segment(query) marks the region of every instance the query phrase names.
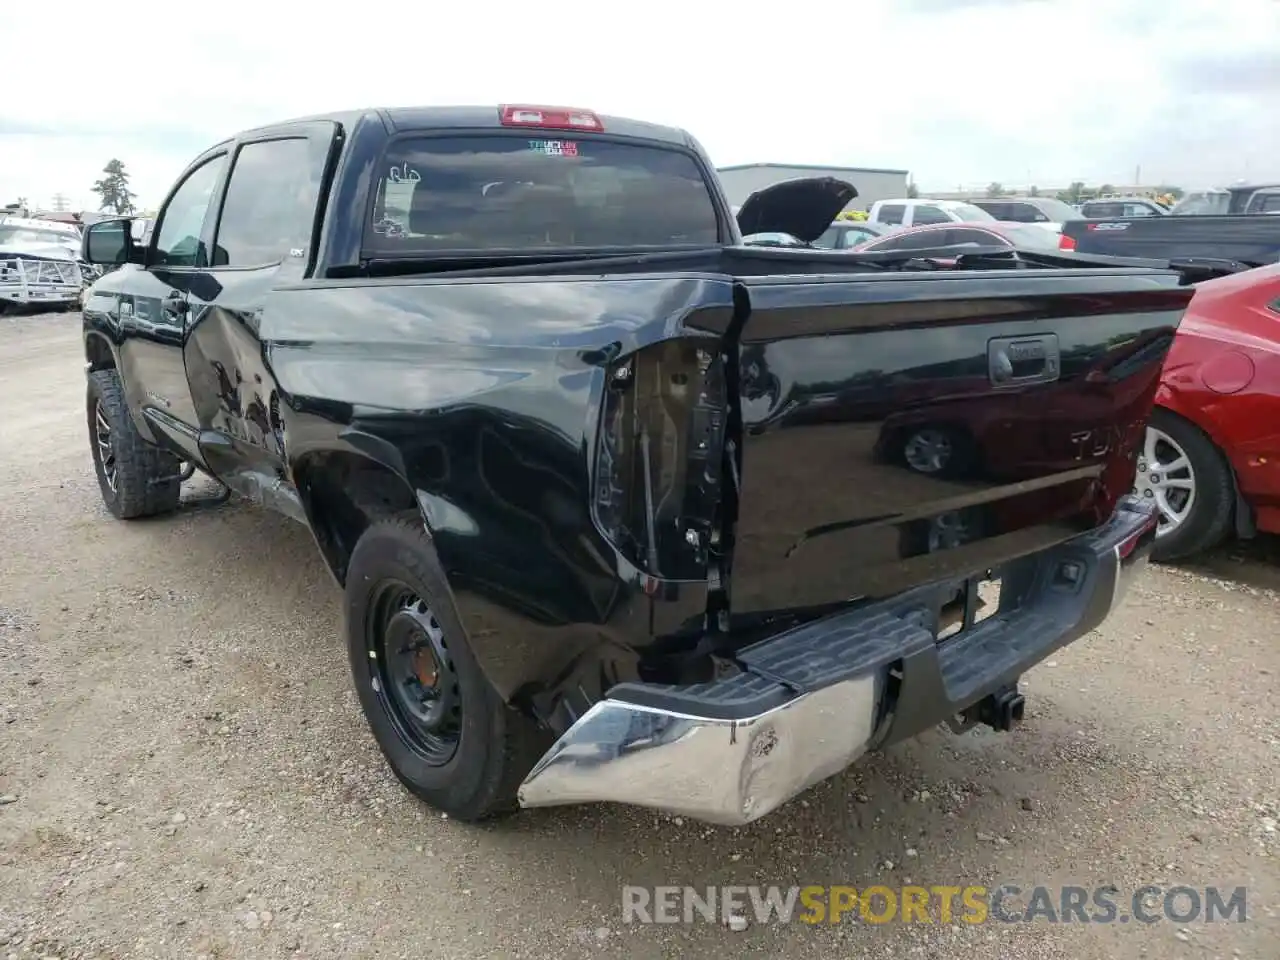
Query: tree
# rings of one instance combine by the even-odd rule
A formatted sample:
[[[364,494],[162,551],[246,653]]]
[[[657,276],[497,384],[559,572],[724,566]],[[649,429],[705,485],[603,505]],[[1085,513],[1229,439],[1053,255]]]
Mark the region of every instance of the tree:
[[[1006,193],[1003,185],[997,182],[991,182],[986,189],[986,197],[993,198],[1002,196]]]
[[[1060,191],[1058,195],[1058,199],[1069,204],[1077,204],[1081,202],[1083,198],[1085,184],[1080,181],[1073,181],[1066,191]]]
[[[1038,186],[1032,185],[1029,189],[1028,195],[1031,197],[1037,197],[1040,195]]]
[[[914,180],[908,182],[906,190],[906,197],[910,199],[918,198],[919,194],[918,188]]]
[[[1098,190],[1097,195],[1104,196],[1115,192],[1115,187],[1108,183],[1104,183]]]
[[[1156,195],[1170,195],[1175,199],[1181,199],[1185,194],[1184,189],[1180,187],[1171,185],[1160,185],[1155,188]]]
[[[100,210],[112,212],[118,215],[129,215],[135,212],[134,202],[136,195],[129,190],[129,178],[122,162],[114,158],[103,168],[104,178],[95,181],[92,189],[100,198]]]

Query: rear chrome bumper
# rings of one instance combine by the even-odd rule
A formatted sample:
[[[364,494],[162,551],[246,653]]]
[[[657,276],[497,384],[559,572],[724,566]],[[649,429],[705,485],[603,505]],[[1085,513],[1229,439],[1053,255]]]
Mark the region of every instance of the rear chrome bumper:
[[[569,729],[527,777],[519,793],[522,807],[610,801],[654,808],[719,824],[744,824],[772,810],[810,786],[845,769],[865,751],[873,736],[875,719],[882,692],[881,677],[872,675],[842,682],[802,696],[761,714],[738,719],[693,716],[609,699],[597,703]]]
[[[620,684],[572,725],[529,773],[519,791],[520,805],[530,807],[617,801],[716,823],[739,826],[763,816],[815,784],[843,770],[870,749],[909,738],[948,719],[1007,684],[1058,649],[1098,626],[1120,602],[1150,555],[1157,515],[1149,506],[1127,497],[1104,527],[1013,565],[1004,582],[999,612],[942,644],[920,616],[941,592],[954,590],[954,584],[932,584],[883,602],[838,614],[753,644],[738,654],[743,672],[722,680],[686,687]]]

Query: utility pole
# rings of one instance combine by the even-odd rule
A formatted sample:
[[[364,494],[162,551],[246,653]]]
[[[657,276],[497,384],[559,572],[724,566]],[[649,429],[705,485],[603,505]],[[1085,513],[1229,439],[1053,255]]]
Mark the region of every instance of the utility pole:
[[[1139,164],[1135,167],[1134,184],[1136,186],[1141,186],[1141,165]]]
[[[66,196],[61,193],[56,193],[52,200],[52,209],[56,212],[60,213],[65,212],[69,209],[69,202]]]

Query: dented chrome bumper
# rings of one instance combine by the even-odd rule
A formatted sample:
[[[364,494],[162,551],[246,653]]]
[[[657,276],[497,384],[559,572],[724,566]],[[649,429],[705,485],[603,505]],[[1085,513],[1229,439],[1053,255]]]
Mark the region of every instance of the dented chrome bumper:
[[[623,683],[576,721],[529,773],[518,794],[524,807],[612,801],[658,809],[718,824],[744,824],[768,813],[811,786],[843,770],[870,749],[917,735],[1013,683],[1025,671],[1095,627],[1116,607],[1147,560],[1154,540],[1156,516],[1148,506],[1127,497],[1105,527],[1009,565],[997,614],[940,643],[925,614],[936,609],[936,597],[955,590],[955,584],[932,584],[892,599],[828,617],[747,647],[737,655],[743,672],[722,680],[682,688]]]

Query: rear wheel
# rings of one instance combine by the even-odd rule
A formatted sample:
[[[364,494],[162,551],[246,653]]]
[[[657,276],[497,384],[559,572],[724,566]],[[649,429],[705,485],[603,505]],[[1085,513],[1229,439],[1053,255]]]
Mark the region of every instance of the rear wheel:
[[[86,398],[87,422],[92,455],[103,501],[113,516],[122,519],[133,519],[171,512],[178,507],[181,495],[180,462],[172,454],[146,441],[138,430],[129,411],[118,372],[112,368],[89,373]]]
[[[1147,428],[1143,448],[1138,460],[1134,493],[1154,503],[1159,511],[1159,525],[1152,555],[1159,562],[1189,557],[1215,546],[1225,538],[1230,528],[1235,497],[1229,465],[1220,451],[1202,431],[1190,422],[1163,408],[1155,408]]]
[[[359,538],[349,563],[345,589],[346,632],[351,669],[361,705],[380,750],[401,782],[422,800],[458,819],[475,821],[516,810],[518,786],[552,741],[528,718],[507,706],[485,677],[469,647],[422,520],[402,517],[376,522]]]

